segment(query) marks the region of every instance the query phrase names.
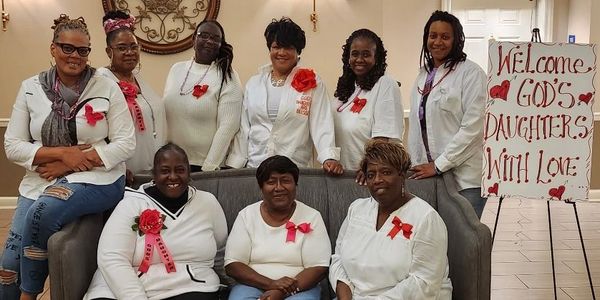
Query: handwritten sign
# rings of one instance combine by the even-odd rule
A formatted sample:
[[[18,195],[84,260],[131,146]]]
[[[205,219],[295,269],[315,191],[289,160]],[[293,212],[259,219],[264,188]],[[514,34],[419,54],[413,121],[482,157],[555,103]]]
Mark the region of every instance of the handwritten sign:
[[[489,44],[488,98],[484,120],[484,154],[482,189],[484,195],[560,200],[585,200],[588,196],[591,168],[593,121],[593,104],[595,96],[593,81],[596,71],[595,45],[498,42],[494,41]]]

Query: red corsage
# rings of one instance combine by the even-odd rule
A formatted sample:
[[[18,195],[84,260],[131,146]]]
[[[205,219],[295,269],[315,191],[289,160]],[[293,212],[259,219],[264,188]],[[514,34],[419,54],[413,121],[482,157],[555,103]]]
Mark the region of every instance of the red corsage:
[[[176,271],[175,264],[169,251],[160,234],[160,230],[168,228],[164,224],[166,216],[154,209],[146,209],[139,216],[134,219],[134,223],[131,227],[133,231],[137,231],[140,237],[145,235],[145,242],[144,257],[138,269],[141,273],[146,273],[149,268],[154,249],[156,247],[161,260],[165,266],[168,273]]]
[[[208,85],[195,85],[193,89],[192,95],[197,98],[199,98],[204,95],[207,91],[209,87]]]
[[[392,222],[394,226],[390,231],[388,234],[392,240],[396,236],[398,232],[402,231],[405,238],[410,239],[412,232],[413,225],[407,224],[409,223],[404,223],[396,216],[395,215],[392,221]]]
[[[142,132],[145,130],[145,125],[141,108],[137,102],[138,87],[135,84],[121,80],[118,84],[125,98],[128,105],[128,108],[136,126],[139,131]]]
[[[353,104],[350,110],[354,113],[360,113],[363,108],[364,108],[367,102],[367,99],[363,98],[359,98],[357,97],[353,100]]]
[[[93,108],[90,104],[86,104],[85,107],[85,112],[84,114],[88,124],[92,126],[95,126],[97,121],[99,121],[103,119],[105,115],[99,112],[94,112]]]
[[[310,224],[311,223],[302,223],[296,226],[293,222],[289,221],[286,224],[287,234],[286,238],[286,242],[295,242],[296,235],[296,231],[300,231],[301,233],[306,234],[312,231]]]
[[[317,86],[316,81],[316,75],[313,70],[309,69],[299,69],[296,73],[291,83],[292,87],[299,92],[303,93],[304,92],[314,88]]]

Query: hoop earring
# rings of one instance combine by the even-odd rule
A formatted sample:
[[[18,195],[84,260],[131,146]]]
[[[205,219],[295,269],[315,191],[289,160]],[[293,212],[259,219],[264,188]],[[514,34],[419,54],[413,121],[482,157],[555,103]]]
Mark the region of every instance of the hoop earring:
[[[56,64],[54,56],[51,56],[50,60],[49,62],[51,67],[54,67]]]

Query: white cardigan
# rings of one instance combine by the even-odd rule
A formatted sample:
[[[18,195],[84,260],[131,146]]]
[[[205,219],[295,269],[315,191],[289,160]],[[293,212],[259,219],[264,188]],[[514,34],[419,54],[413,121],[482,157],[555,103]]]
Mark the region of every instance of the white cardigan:
[[[456,65],[454,70],[432,89],[426,104],[426,118],[429,149],[437,167],[443,172],[452,171],[460,189],[475,188],[481,188],[483,141],[483,119],[487,96],[486,89],[487,81],[485,73],[479,66],[469,59]],[[428,162],[422,138],[418,113],[422,97],[417,88],[423,88],[428,73],[422,68],[417,78],[411,97],[411,111],[409,117],[409,125],[408,148],[413,165],[423,164]],[[446,68],[440,67],[436,72],[433,84],[437,83],[447,72]]]
[[[189,292],[216,292],[220,286],[220,280],[216,271],[223,275],[223,258],[227,235],[227,226],[224,213],[219,203],[212,194],[189,187],[189,201],[175,213],[172,213],[143,191],[151,184],[144,184],[137,191],[127,188],[124,198],[117,206],[107,222],[100,237],[98,248],[98,267],[84,300],[102,297],[133,300],[162,299]],[[140,237],[131,227],[135,218],[147,209],[155,209],[167,217],[164,222],[167,229],[161,230],[161,237],[168,248],[175,263],[176,271],[168,274],[155,249],[148,272],[138,277],[138,268],[144,256],[145,236]]]
[[[297,71],[303,68],[298,66],[293,69],[286,79],[277,117],[274,123],[270,121],[267,111],[267,85],[270,84],[269,75],[272,67],[270,64],[260,68],[258,74],[254,76],[247,82],[243,104],[241,127],[237,135],[226,165],[236,168],[245,167],[258,167],[262,161],[273,155],[283,155],[288,157],[300,167],[312,167],[313,149],[314,144],[318,155],[317,160],[322,163],[328,159],[340,160],[339,148],[335,147],[335,140],[333,120],[328,96],[325,85],[319,76],[316,76],[317,87],[301,93],[296,90],[290,85]]]
[[[91,144],[98,154],[105,167],[96,167],[89,171],[77,172],[65,176],[69,182],[90,183],[104,185],[112,183],[125,173],[125,160],[132,156],[135,148],[135,140],[133,123],[123,95],[116,83],[100,75],[94,74],[80,96],[80,108],[74,117],[78,140],[77,144]],[[5,150],[8,159],[27,169],[19,188],[20,195],[32,199],[37,199],[46,187],[54,183],[57,179],[49,181],[42,178],[34,171],[37,167],[33,162],[36,152],[42,147],[41,136],[41,129],[43,124],[50,112],[52,103],[46,96],[36,75],[22,82],[5,135]],[[102,113],[104,117],[93,126],[87,123],[84,106],[90,104],[95,112]]]

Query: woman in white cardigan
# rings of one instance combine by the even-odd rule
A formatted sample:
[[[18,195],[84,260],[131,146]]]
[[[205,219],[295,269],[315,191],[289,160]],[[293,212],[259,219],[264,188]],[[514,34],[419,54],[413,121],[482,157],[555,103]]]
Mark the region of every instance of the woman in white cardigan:
[[[317,159],[328,174],[336,175],[343,173],[343,168],[339,161],[339,149],[335,145],[333,118],[325,85],[312,69],[305,68],[298,66],[299,56],[305,46],[306,41],[304,31],[288,17],[271,21],[264,33],[270,54],[271,64],[261,67],[258,74],[254,76],[247,82],[244,96],[241,128],[236,137],[232,151],[227,160],[227,165],[237,168],[246,166],[256,168],[263,160],[273,155],[284,155],[301,167],[311,167],[313,163],[313,144],[317,154]]]
[[[195,54],[193,59],[189,61],[178,62],[172,66],[167,78],[163,95],[168,127],[168,140],[182,147],[189,156],[192,172],[201,171],[209,171],[219,169],[224,161],[232,140],[239,128],[242,105],[242,88],[237,72],[232,68],[233,52],[233,47],[226,42],[223,27],[215,20],[205,20],[198,24],[194,38],[194,46]]]

